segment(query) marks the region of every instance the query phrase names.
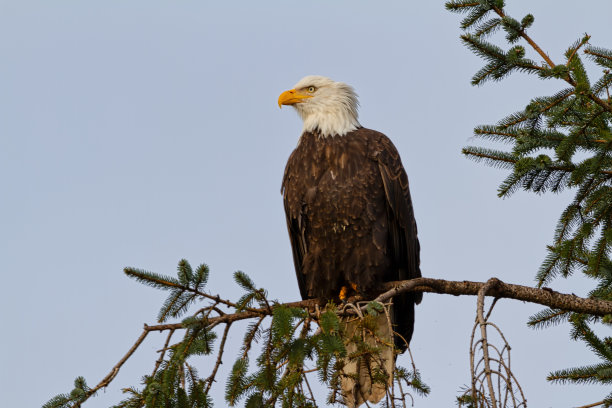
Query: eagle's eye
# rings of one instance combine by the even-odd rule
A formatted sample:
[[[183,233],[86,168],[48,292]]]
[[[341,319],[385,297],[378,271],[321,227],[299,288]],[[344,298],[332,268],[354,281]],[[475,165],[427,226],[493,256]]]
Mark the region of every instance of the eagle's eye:
[[[312,93],[317,89],[313,86],[311,86],[307,88],[307,91],[311,93]]]

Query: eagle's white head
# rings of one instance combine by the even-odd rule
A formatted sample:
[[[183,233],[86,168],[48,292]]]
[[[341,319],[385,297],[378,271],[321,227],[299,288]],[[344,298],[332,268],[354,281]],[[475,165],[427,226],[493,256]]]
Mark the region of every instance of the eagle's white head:
[[[338,135],[342,136],[360,127],[358,120],[358,102],[357,95],[352,87],[342,82],[336,82],[326,77],[310,75],[303,78],[290,90],[284,92],[279,96],[278,103],[280,108],[284,105],[293,105],[304,122],[303,131],[311,132],[318,130],[323,137]]]

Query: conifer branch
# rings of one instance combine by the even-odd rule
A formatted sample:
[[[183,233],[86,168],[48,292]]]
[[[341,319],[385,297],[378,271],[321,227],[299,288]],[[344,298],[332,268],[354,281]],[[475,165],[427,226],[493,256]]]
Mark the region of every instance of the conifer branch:
[[[471,156],[482,159],[487,159],[492,161],[496,161],[517,164],[518,160],[505,157],[501,157],[497,156],[489,155],[485,153],[472,151],[465,148],[461,152],[467,156]],[[565,172],[570,173],[576,169],[570,167],[554,166],[547,166],[547,170],[557,171],[561,171]],[[608,175],[612,175],[612,170],[599,170],[599,173]]]
[[[540,304],[552,308],[597,316],[612,315],[612,301],[587,298],[583,298],[573,295],[559,293],[546,288],[542,289],[505,283],[493,277],[488,282],[455,281],[427,278],[419,278],[410,280],[386,283],[381,289],[382,293],[376,298],[374,302],[384,303],[398,294],[408,292],[424,292],[453,295],[490,296],[497,298],[508,298]],[[232,323],[237,321],[258,318],[260,324],[265,316],[273,316],[276,309],[281,308],[302,308],[308,310],[308,315],[319,320],[319,306],[327,302],[319,299],[309,299],[301,301],[278,304],[272,304],[256,309],[205,317],[202,321],[209,330],[219,324],[226,324],[217,360],[212,373],[204,382],[208,391],[221,363],[223,349]],[[158,331],[171,331],[162,350],[167,350],[171,334],[176,330],[187,329],[194,324],[192,319],[189,324],[182,323],[151,325],[145,325],[141,334],[128,351],[111,370],[109,374],[103,378],[97,386],[87,391],[85,397],[71,406],[78,407],[102,388],[107,387],[114,379],[123,365],[134,353],[144,341],[149,332]],[[364,305],[357,313],[366,311],[368,305]],[[349,309],[345,309],[344,314],[355,314]],[[353,302],[364,299],[356,297],[349,300]],[[161,364],[158,360],[154,373]],[[191,319],[198,315],[199,311]]]
[[[519,35],[541,56],[552,70],[556,65],[548,55],[539,46],[530,36],[526,34],[524,30],[520,30]],[[612,106],[595,95],[589,92],[587,96],[593,101],[609,112],[612,112]],[[500,9],[497,7],[493,6],[493,10],[502,18],[506,16],[502,9]],[[576,86],[576,82],[568,75],[564,80],[574,87]]]
[[[591,93],[589,93],[588,97],[603,108],[609,112],[612,112],[612,106],[607,103],[595,95],[594,95]]]
[[[572,294],[565,294],[546,288],[537,288],[505,283],[495,277],[496,284],[487,292],[487,296],[520,300],[562,310],[601,316],[612,314],[612,301],[607,301],[596,299],[582,298]],[[425,278],[417,278],[412,280],[389,282],[383,286],[384,291],[374,301],[384,303],[396,295],[407,292],[421,292],[442,294],[476,296],[485,283],[469,281],[450,281],[441,279]],[[274,308],[278,307],[305,308],[314,314],[316,307],[326,303],[318,299],[309,299],[302,301],[271,305],[272,311],[262,308],[210,318],[206,321],[211,325],[216,325],[220,323],[231,323],[256,317],[272,316]],[[182,323],[145,326],[145,331],[160,331],[186,328]],[[363,298],[357,296],[350,299],[352,301],[363,301]]]
[[[551,69],[556,65],[544,51],[522,30],[520,32],[520,36],[527,41],[530,45],[546,62]],[[502,18],[507,17],[503,10],[493,5],[493,10]]]
[[[586,49],[585,49],[584,53],[599,58],[606,60],[608,60],[612,62],[612,56],[605,53],[599,50],[592,48],[588,48]]]
[[[576,56],[578,52],[584,45],[588,43],[588,42],[591,37],[587,35],[577,44],[579,45],[572,47],[572,51],[568,57],[567,58],[566,67],[568,67],[569,69],[570,64],[575,56]]]
[[[612,315],[612,301],[579,297],[573,294],[560,293],[548,288],[538,288],[506,283],[496,278],[492,278],[496,282],[486,295],[492,297],[513,299],[542,305],[557,309],[599,316]],[[477,296],[479,291],[485,284],[484,282],[462,281],[453,281],[429,278],[417,278],[409,280],[386,283],[383,287],[384,292],[373,300],[382,304],[398,294],[409,292],[418,292],[444,294],[459,296],[463,295],[472,296]],[[272,316],[275,307],[306,308],[314,315],[316,308],[326,302],[318,299],[309,299],[301,301],[271,305],[272,311],[262,308],[210,318],[207,320],[208,324],[230,323],[262,316]],[[160,331],[186,328],[182,323],[144,326],[146,331]],[[357,296],[350,299],[352,301],[362,301],[367,300]]]
[[[489,79],[500,80],[514,69],[529,73],[537,73],[541,79],[557,78],[572,86],[549,97],[534,97],[525,109],[503,119],[495,126],[479,126],[473,132],[482,139],[513,144],[512,151],[475,147],[464,147],[463,154],[476,161],[483,161],[490,166],[512,170],[498,189],[498,196],[507,196],[518,188],[538,193],[548,191],[557,192],[566,187],[576,188],[575,199],[562,214],[555,232],[555,242],[537,275],[540,286],[556,276],[566,277],[579,269],[590,278],[598,280],[598,286],[588,293],[589,300],[598,299],[607,301],[612,298],[612,190],[612,158],[610,154],[612,147],[612,101],[610,94],[612,59],[612,50],[589,46],[590,36],[585,35],[566,50],[564,64],[557,65],[526,32],[535,19],[528,13],[520,22],[504,13],[504,0],[482,0],[477,3],[456,0],[447,2],[447,10],[469,13],[459,24],[463,30],[471,29],[472,33],[463,34],[461,38],[471,51],[483,59],[486,64],[472,78],[472,84],[480,84]],[[598,364],[556,371],[549,376],[549,381],[561,382],[609,384],[612,380],[612,348],[608,338],[599,338],[588,324],[600,322],[608,323],[612,317],[608,315],[602,319],[591,314],[582,314],[562,305],[544,310],[529,318],[531,327],[543,327],[568,321],[572,327],[571,338],[583,341],[602,361]],[[534,69],[531,61],[524,59],[524,48],[516,45],[507,51],[483,38],[499,25],[506,33],[506,43],[513,44],[522,38],[544,61]],[[474,404],[476,398],[491,406],[490,380],[486,371],[479,374],[477,392],[467,393],[458,399],[459,404]],[[582,49],[587,58],[603,68],[603,74],[593,85],[579,54]],[[495,16],[482,24],[481,20],[489,10]],[[612,393],[601,402],[612,407]],[[576,157],[577,153],[587,153],[587,158]],[[518,299],[515,293],[509,296]]]
[[[169,279],[166,277],[160,276],[156,274],[147,273],[138,269],[127,267],[124,269],[124,273],[129,277],[134,278],[139,281],[157,287],[164,289],[171,288],[179,289],[182,291],[189,292],[202,297],[206,298],[233,308],[237,308],[238,304],[222,298],[218,295],[212,295],[179,283],[173,279]],[[242,308],[245,310],[252,310],[249,308]]]
[[[470,1],[458,1],[454,0],[446,3],[446,5],[445,5],[448,10],[452,10],[461,12],[466,11],[470,8],[472,8],[480,5],[481,3],[477,1],[476,2]]]
[[[518,160],[507,158],[509,157],[502,157],[490,155],[484,153],[471,151],[464,148],[461,152],[467,156],[473,156],[477,158],[493,160],[494,161],[499,161],[509,163],[516,164]],[[572,170],[567,170],[570,171]]]

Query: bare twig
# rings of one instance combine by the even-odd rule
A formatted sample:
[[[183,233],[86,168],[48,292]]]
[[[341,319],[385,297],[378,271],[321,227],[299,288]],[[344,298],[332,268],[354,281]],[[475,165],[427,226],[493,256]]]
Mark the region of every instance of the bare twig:
[[[312,401],[316,408],[317,405],[318,406],[315,399],[314,394],[309,383],[306,373],[306,371],[304,371],[302,372],[303,376],[303,379],[309,391],[311,401]]]
[[[486,329],[486,321],[484,315],[484,301],[486,293],[497,284],[493,277],[487,281],[483,287],[479,290],[477,304],[477,318],[481,333],[483,356],[486,376],[489,393],[493,407],[497,407],[497,403],[491,375],[490,361],[489,356],[489,348]],[[476,396],[473,392],[473,399],[476,400]]]
[[[511,407],[517,408],[526,406],[526,400],[521,387],[511,369],[511,347],[498,326],[488,320],[490,316],[498,298],[494,299],[488,313],[484,317],[484,298],[487,293],[496,290],[497,280],[491,279],[480,289],[477,304],[477,317],[471,334],[470,345],[471,396],[474,401],[479,401],[480,405],[494,408]],[[503,346],[501,349],[490,343],[487,326],[493,327],[503,342]],[[475,341],[476,328],[480,328],[480,339]],[[482,350],[482,355],[476,363],[477,350]],[[497,364],[497,369],[491,368],[491,363]],[[497,377],[495,389],[492,377]],[[520,400],[516,394],[520,394]]]
[[[307,377],[307,373],[312,372],[313,370],[304,371],[302,366],[301,375],[304,383],[305,383],[309,392],[311,400],[316,407],[318,406],[313,392],[310,385]],[[310,326],[312,319],[308,316],[303,322],[302,329],[299,337],[303,339],[307,336],[310,330]],[[314,371],[317,371],[316,368]]]
[[[578,407],[576,408],[590,408],[602,405],[606,404],[604,403],[606,402],[602,400],[602,401],[591,404]]]
[[[500,298],[494,298],[494,299],[485,318],[485,319],[487,322],[492,312],[494,307],[499,299]]]
[[[90,397],[96,393],[100,389],[109,385],[116,376],[122,366],[131,356],[137,349],[147,336],[149,332],[147,329],[148,326],[145,324],[144,330],[133,345],[124,356],[111,370],[100,382],[100,383],[93,388],[86,392],[86,396],[83,400],[76,403],[73,407],[77,408]]]
[[[217,359],[215,365],[211,374],[205,381],[207,384],[205,393],[208,393],[212,385],[215,380],[216,375],[220,365],[222,364],[222,358],[227,337],[232,323],[228,323],[225,327],[222,338],[219,348]]]
[[[163,360],[170,341],[175,329],[171,329],[168,335],[165,343],[163,348],[160,350],[161,352],[159,359],[157,360],[153,371],[150,377],[154,377],[161,364]]]

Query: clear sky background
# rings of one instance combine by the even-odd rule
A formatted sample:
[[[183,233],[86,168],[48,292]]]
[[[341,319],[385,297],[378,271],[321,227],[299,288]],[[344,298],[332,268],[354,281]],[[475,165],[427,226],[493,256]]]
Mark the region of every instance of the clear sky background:
[[[179,1],[96,1],[0,0],[0,272],[2,276],[0,355],[0,407],[38,407],[57,393],[68,392],[75,377],[82,374],[91,386],[97,384],[135,341],[145,322],[152,324],[165,295],[126,278],[121,268],[132,266],[172,275],[181,257],[196,265],[205,261],[211,268],[210,291],[235,299],[240,293],[231,276],[235,270],[243,270],[280,302],[299,300],[279,188],[285,164],[298,139],[302,124],[292,109],[278,110],[277,96],[307,74],[320,74],[352,84],[360,96],[362,125],[387,133],[398,147],[410,180],[422,248],[422,271],[426,277],[482,281],[494,276],[508,282],[532,285],[558,217],[571,195],[539,196],[520,192],[506,201],[496,198],[496,189],[506,173],[466,160],[460,153],[476,124],[491,123],[523,107],[531,97],[552,94],[563,85],[517,74],[506,81],[475,88],[468,83],[482,62],[459,43],[459,17],[444,10],[442,1]],[[536,332],[526,327],[527,318],[541,307],[502,299],[493,316],[513,347],[513,367],[532,407],[571,407],[601,400],[609,389],[553,385],[544,380],[551,370],[597,361],[581,344],[569,341],[567,326]],[[453,406],[460,387],[469,382],[468,344],[476,307],[475,298],[427,294],[417,310],[417,323],[411,347],[418,367],[432,390],[431,397],[415,399],[415,407]],[[593,36],[591,44],[612,47],[611,0],[570,1],[566,0],[509,0],[508,11],[519,18],[532,11],[536,21],[529,34],[558,62],[566,48],[586,31]],[[120,388],[139,384],[140,376],[150,372],[164,336],[153,333],[108,388],[85,406],[106,407],[123,399]],[[591,284],[577,277],[553,283],[554,289],[584,295]],[[241,336],[235,333],[223,368],[230,367]],[[223,406],[224,371],[213,395],[217,406]]]

